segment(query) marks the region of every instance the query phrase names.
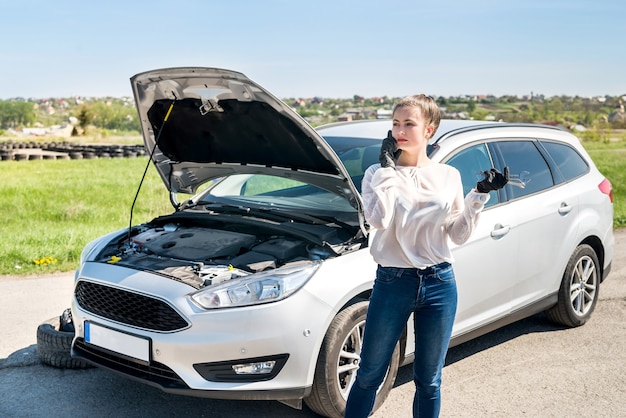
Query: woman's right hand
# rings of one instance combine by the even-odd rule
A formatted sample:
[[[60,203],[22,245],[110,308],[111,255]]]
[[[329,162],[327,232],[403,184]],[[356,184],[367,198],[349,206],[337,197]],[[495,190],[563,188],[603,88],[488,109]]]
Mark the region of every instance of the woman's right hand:
[[[379,157],[379,161],[382,167],[391,167],[395,168],[396,163],[402,151],[397,148],[397,143],[396,139],[392,136],[392,132],[390,129],[386,138],[382,142],[381,149]]]

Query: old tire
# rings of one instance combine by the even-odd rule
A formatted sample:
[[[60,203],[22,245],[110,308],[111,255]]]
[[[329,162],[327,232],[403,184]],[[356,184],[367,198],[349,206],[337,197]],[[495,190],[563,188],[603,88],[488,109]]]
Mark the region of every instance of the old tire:
[[[93,367],[89,364],[79,359],[72,358],[70,354],[71,344],[74,337],[74,332],[64,331],[59,331],[60,323],[60,317],[54,317],[39,325],[37,331],[37,350],[40,360],[43,364],[58,368],[69,369],[81,369]]]
[[[304,401],[309,408],[322,416],[339,418],[343,416],[349,391],[356,378],[364,328],[368,305],[368,302],[360,302],[350,306],[338,313],[332,322],[323,341],[315,371],[314,380],[311,393]],[[399,343],[397,344],[393,354],[388,372],[377,394],[374,411],[384,402],[394,384],[399,365],[400,357]]]
[[[577,327],[587,322],[595,308],[599,296],[600,274],[600,265],[596,254],[591,246],[584,244],[577,247],[569,260],[564,273],[558,294],[558,301],[555,306],[546,311],[546,316],[553,322],[570,327]]]

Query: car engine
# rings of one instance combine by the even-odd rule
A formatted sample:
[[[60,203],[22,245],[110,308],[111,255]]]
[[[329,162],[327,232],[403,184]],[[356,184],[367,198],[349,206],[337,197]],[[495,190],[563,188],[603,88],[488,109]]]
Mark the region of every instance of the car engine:
[[[315,225],[292,222],[265,225],[261,222],[208,222],[201,222],[172,215],[133,228],[131,233],[114,239],[97,256],[96,261],[115,264],[139,270],[151,271],[186,283],[198,289],[231,279],[304,261],[324,259],[361,248],[364,240],[353,241],[354,236],[344,228],[333,225]]]

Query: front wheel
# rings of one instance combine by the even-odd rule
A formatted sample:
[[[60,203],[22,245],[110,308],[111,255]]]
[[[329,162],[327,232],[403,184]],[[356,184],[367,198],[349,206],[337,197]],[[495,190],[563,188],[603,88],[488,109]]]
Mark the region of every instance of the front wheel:
[[[584,244],[577,247],[567,264],[559,290],[557,304],[545,312],[547,317],[554,322],[570,327],[576,327],[584,324],[590,317],[596,305],[599,296],[600,274],[599,262],[595,251],[588,245]]]
[[[323,342],[317,364],[311,394],[304,400],[308,407],[315,412],[326,417],[339,418],[343,416],[348,396],[355,379],[360,360],[360,353],[362,345],[368,302],[359,302],[339,312],[330,325]],[[393,353],[390,365],[384,380],[378,391],[374,408],[375,411],[385,400],[394,384],[400,362],[400,353],[399,344],[397,344]]]

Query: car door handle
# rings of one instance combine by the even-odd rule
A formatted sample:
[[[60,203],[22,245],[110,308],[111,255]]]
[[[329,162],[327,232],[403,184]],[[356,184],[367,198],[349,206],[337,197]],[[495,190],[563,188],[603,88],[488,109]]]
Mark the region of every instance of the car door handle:
[[[564,202],[562,202],[558,210],[558,213],[561,215],[567,215],[573,208],[573,207]]]
[[[506,225],[506,227],[499,223],[495,225],[493,230],[491,231],[490,236],[495,239],[500,239],[510,231],[510,226]]]

